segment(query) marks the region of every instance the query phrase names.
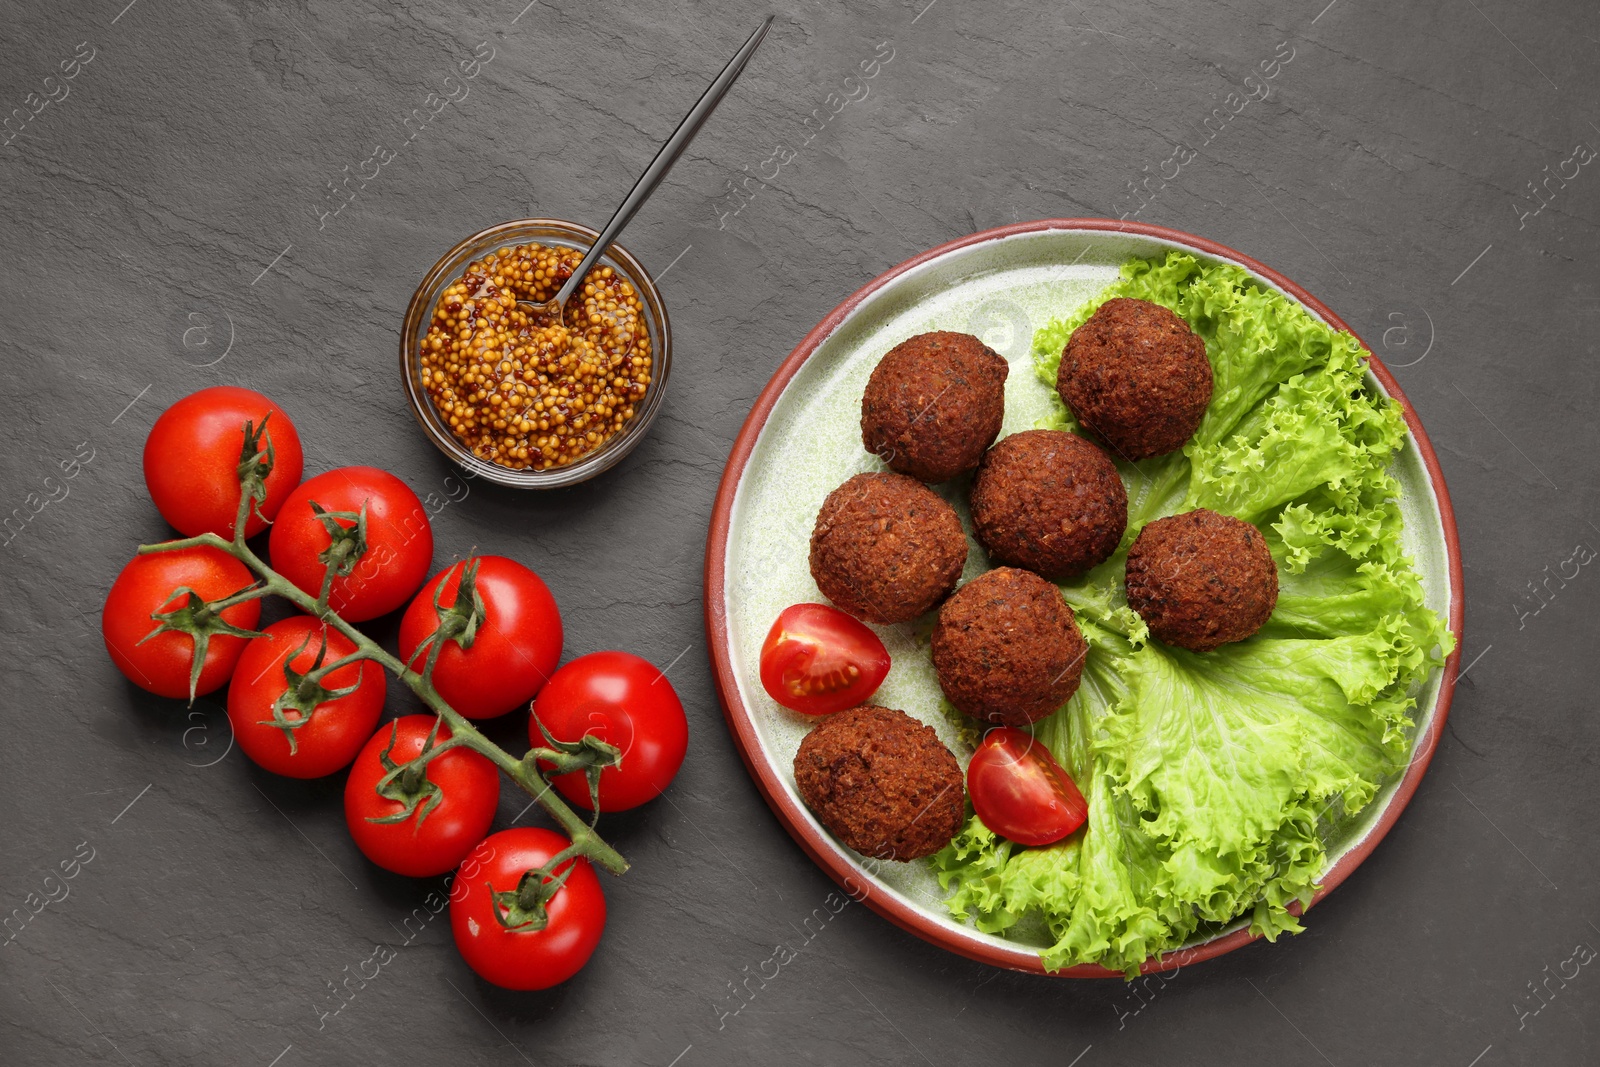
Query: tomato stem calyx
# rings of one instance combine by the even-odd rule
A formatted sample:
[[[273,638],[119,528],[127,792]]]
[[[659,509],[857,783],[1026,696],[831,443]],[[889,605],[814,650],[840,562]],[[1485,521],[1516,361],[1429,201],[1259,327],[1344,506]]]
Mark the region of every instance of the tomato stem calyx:
[[[425,652],[426,658],[421,674],[430,684],[437,661],[446,642],[453,641],[463,650],[470,649],[476,637],[477,629],[487,615],[486,603],[475,585],[480,561],[474,556],[463,565],[452,603],[447,607],[442,604],[445,582],[441,581],[434,594],[434,607],[438,622],[436,628],[418,647],[412,658],[412,663]]]
[[[322,684],[322,678],[355,661],[366,658],[364,653],[358,652],[324,666],[328,646],[325,629],[320,637],[320,644],[310,671],[303,673],[294,670],[292,664],[308,647],[310,639],[309,633],[297,649],[284,660],[282,669],[287,686],[271,706],[272,719],[260,722],[281,730],[288,741],[291,755],[297,752],[296,730],[308,724],[320,705],[354,694],[360,686],[360,680],[348,687],[329,689]],[[288,715],[292,710],[295,714],[293,718]]]
[[[359,512],[329,511],[314,501],[309,501],[310,508],[329,534],[330,544],[318,554],[318,558],[326,567],[315,614],[320,617],[326,614],[334,578],[348,576],[368,548],[367,533],[368,529],[367,506],[365,500]],[[353,525],[346,526],[340,520],[348,521]]]
[[[249,516],[252,512],[264,523],[271,522],[260,510],[260,505],[267,500],[265,481],[275,467],[275,448],[266,426],[271,415],[270,411],[257,423],[247,421],[244,425],[242,448],[236,474],[241,486],[241,503],[235,526],[236,535],[245,528]],[[264,439],[266,448],[260,447]]]
[[[585,773],[590,795],[590,807],[594,814],[589,824],[591,828],[596,824],[600,810],[599,795],[599,784],[602,771],[608,767],[621,767],[622,753],[620,749],[591,733],[586,733],[575,742],[566,742],[555,739],[533,709],[529,710],[550,749],[534,748],[524,757],[524,761],[534,772],[549,776],[557,776],[581,770]]]
[[[208,603],[191,587],[181,586],[173,590],[166,604],[183,597],[183,603],[169,611],[151,613],[151,619],[159,624],[140,640],[139,645],[163,633],[174,632],[186,634],[192,638],[194,644],[190,676],[190,707],[196,697],[200,675],[207,656],[210,638],[215,635],[227,635],[248,638],[261,636],[261,632],[233,626],[222,617],[222,612],[232,606],[263,595],[267,585],[260,583]]]
[[[460,745],[452,738],[440,743],[437,738],[444,721],[437,718],[419,754],[403,764],[396,764],[391,754],[399,736],[398,723],[391,724],[390,741],[380,754],[380,760],[387,772],[374,787],[380,796],[403,805],[402,809],[387,816],[369,817],[367,821],[379,824],[400,823],[416,815],[418,828],[443,799],[443,793],[439,785],[426,776],[426,767],[433,758]]]
[[[542,866],[525,871],[514,890],[496,891],[489,885],[490,892],[495,905],[494,916],[505,929],[513,931],[536,931],[544,929],[548,922],[547,903],[565,883],[576,865],[572,860],[582,852],[575,843],[558,853]],[[566,863],[566,869],[556,873],[556,869]]]

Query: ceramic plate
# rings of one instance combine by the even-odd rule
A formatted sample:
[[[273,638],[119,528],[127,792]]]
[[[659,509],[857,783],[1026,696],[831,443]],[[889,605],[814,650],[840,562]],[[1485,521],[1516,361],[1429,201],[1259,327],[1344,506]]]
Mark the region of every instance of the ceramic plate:
[[[708,541],[704,594],[709,647],[730,733],[761,792],[801,847],[853,896],[904,928],[942,947],[990,964],[1043,974],[1044,937],[988,935],[949,914],[933,871],[926,862],[865,864],[861,856],[835,840],[806,809],[795,788],[792,766],[797,745],[814,721],[781,708],[762,689],[757,668],[762,640],[780,610],[792,603],[823,600],[808,571],[808,546],[815,515],[826,495],[852,474],[884,467],[861,447],[860,400],[868,376],[882,354],[907,337],[933,329],[974,333],[1010,361],[1003,435],[1030,428],[1052,408],[1054,392],[1036,376],[1030,349],[1034,330],[1088,300],[1114,280],[1129,257],[1160,257],[1172,248],[1240,266],[1262,284],[1277,289],[1338,330],[1349,328],[1320,302],[1276,271],[1211,241],[1159,227],[1107,220],[1040,220],[978,233],[928,251],[884,273],[844,301],[804,338],[765,387],[737,438],[717,495]],[[1425,772],[1447,714],[1459,661],[1463,596],[1456,529],[1443,477],[1423,427],[1387,369],[1373,356],[1368,382],[1402,403],[1410,437],[1390,469],[1403,488],[1404,544],[1421,574],[1430,607],[1446,617],[1457,638],[1456,651],[1419,694],[1414,756],[1403,776],[1388,784],[1343,835],[1329,844],[1329,863],[1313,905],[1350,875],[1393,825]],[[939,710],[940,694],[925,641],[912,624],[877,628],[895,664],[873,702],[902,709],[933,726],[964,764],[969,753]],[[1172,952],[1146,970],[1168,969],[1229,952],[1253,939],[1242,920],[1235,927]],[[967,522],[963,479],[939,488]],[[983,553],[970,540],[965,580],[989,568]],[[1113,974],[1095,964],[1054,972],[1075,978]]]

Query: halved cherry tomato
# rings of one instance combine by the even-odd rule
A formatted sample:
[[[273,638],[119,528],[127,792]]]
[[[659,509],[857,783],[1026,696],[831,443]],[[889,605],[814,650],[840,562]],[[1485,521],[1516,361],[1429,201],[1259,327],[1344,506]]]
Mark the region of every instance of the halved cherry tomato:
[[[1087,804],[1079,789],[1043,743],[1020,729],[995,727],[984,736],[970,762],[967,774],[968,791],[978,818],[993,832],[1022,845],[1044,845],[1059,841],[1081,827],[1087,818]]]
[[[789,606],[781,612],[763,643],[759,670],[764,688],[781,705],[807,715],[825,715],[859,705],[875,692],[890,670],[890,656],[875,632],[853,617],[829,605],[806,603]]]

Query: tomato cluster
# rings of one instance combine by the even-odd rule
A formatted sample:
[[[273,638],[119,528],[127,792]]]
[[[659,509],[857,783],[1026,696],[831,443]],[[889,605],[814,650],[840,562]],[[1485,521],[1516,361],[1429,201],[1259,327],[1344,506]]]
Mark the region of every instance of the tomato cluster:
[[[300,438],[285,412],[264,395],[236,387],[215,387],[183,398],[156,420],[143,452],[146,483],[158,511],[189,540],[158,546],[128,562],[111,587],[102,616],[103,637],[113,662],[132,683],[161,696],[191,698],[227,687],[227,713],[242,752],[269,772],[314,779],[350,768],[343,795],[347,826],[358,849],[377,866],[414,878],[457,872],[450,900],[455,941],[468,963],[486,980],[513,989],[543,988],[564,981],[583,967],[599,940],[605,920],[605,900],[589,859],[561,832],[524,826],[490,833],[498,807],[501,767],[516,776],[527,767],[477,736],[471,745],[452,735],[445,713],[468,735],[471,723],[533,706],[527,731],[541,770],[558,793],[578,806],[607,812],[632,808],[661,794],[676,774],[687,752],[687,717],[670,681],[646,661],[622,651],[591,652],[559,668],[564,634],[556,599],[534,570],[504,556],[477,556],[429,575],[435,546],[428,514],[415,493],[395,475],[372,467],[337,468],[304,481]],[[408,714],[380,724],[387,694],[386,665],[450,706],[437,714]],[[348,626],[401,610],[397,659]],[[257,630],[263,593],[276,590],[307,610]],[[268,566],[233,535],[242,520],[246,538],[267,531]]]

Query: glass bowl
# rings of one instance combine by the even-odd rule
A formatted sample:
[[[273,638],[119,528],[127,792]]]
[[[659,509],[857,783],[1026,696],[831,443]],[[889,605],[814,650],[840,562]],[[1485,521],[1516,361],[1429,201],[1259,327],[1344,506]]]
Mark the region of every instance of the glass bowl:
[[[528,242],[587,250],[599,236],[594,229],[564,220],[538,218],[501,223],[461,240],[432,266],[416,289],[405,315],[400,344],[401,375],[412,410],[427,437],[453,462],[473,476],[516,488],[549,489],[575,485],[615,466],[642,440],[659,410],[671,368],[670,327],[666,308],[654,281],[637,259],[619,244],[614,242],[596,266],[609,266],[631,284],[641,299],[642,315],[652,346],[652,380],[632,419],[604,443],[572,463],[544,470],[509,468],[477,456],[453,435],[421,381],[421,346],[441,292],[462,276],[468,263],[498,249]]]

